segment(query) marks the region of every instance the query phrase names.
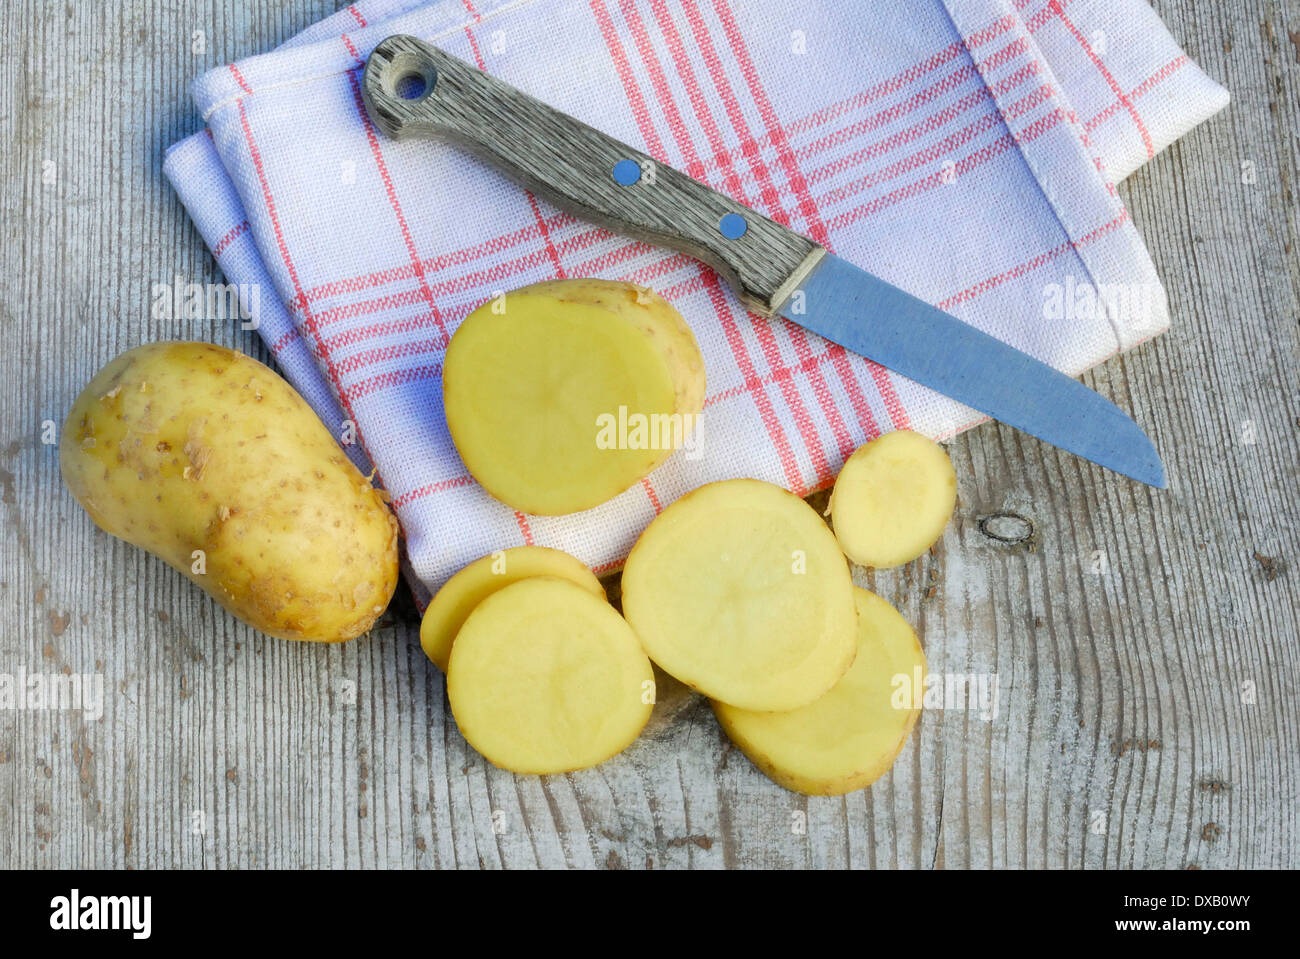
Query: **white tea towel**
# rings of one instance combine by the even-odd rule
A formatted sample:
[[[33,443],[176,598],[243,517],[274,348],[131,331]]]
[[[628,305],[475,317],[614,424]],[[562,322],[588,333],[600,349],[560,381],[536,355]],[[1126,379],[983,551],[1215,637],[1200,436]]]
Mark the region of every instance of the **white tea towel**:
[[[360,69],[371,49],[390,33],[414,34],[805,233],[836,253],[1073,375],[1167,328],[1163,290],[1113,184],[1227,102],[1227,94],[1189,61],[1144,0],[444,0],[428,4],[375,0],[347,7],[276,51],[208,72],[192,90],[209,129],[172,148],[165,169],[231,282],[263,284],[260,330],[284,371],[340,437],[359,436],[358,460],[373,462],[403,526],[409,572],[428,589],[477,556],[521,542],[561,547],[601,571],[618,567],[640,531],[664,505],[704,482],[735,476],[762,477],[802,494],[826,485],[854,447],[886,430],[908,427],[942,439],[983,420],[977,413],[788,324],[749,316],[711,271],[687,257],[612,235],[557,210],[449,144],[388,140],[368,123],[359,92]],[[468,475],[449,439],[441,412],[441,352],[463,316],[498,291],[556,277],[597,276],[648,283],[672,301],[690,323],[705,355],[709,385],[698,456],[676,455],[644,481],[602,507],[568,517],[529,517],[493,501]]]

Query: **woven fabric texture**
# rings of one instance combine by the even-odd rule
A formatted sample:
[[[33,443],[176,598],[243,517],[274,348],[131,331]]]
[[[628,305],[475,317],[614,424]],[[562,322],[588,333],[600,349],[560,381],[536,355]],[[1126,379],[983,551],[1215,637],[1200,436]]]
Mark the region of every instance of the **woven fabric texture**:
[[[208,72],[192,88],[207,128],[169,151],[166,172],[230,282],[260,286],[259,329],[280,367],[338,436],[359,438],[349,455],[378,472],[404,529],[407,570],[420,594],[483,553],[527,542],[562,548],[600,571],[617,568],[644,526],[668,503],[704,482],[741,475],[768,480],[801,494],[829,484],[853,448],[884,431],[908,427],[942,439],[983,421],[975,412],[782,321],[750,316],[713,273],[694,260],[595,228],[526,193],[451,144],[388,140],[371,125],[361,103],[359,73],[370,50],[390,33],[413,34],[807,234],[839,255],[1072,375],[1165,330],[1170,322],[1158,278],[1114,184],[1227,103],[1227,93],[1191,62],[1144,0],[444,0],[430,4],[362,0],[273,51]],[[709,385],[697,451],[675,456],[645,480],[600,508],[567,517],[525,516],[491,499],[468,475],[442,422],[440,366],[446,342],[466,313],[502,290],[546,279],[585,275],[650,284],[675,304],[693,328],[705,356]]]

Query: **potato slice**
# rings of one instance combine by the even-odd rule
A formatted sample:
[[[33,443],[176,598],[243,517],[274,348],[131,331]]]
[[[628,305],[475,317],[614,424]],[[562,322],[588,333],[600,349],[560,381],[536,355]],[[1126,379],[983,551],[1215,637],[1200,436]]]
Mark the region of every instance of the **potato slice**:
[[[634,741],[650,717],[655,696],[652,667],[630,626],[610,605],[574,583],[552,577],[535,577],[510,584],[487,598],[471,613],[456,638],[450,656],[447,689],[452,712],[465,739],[494,765],[519,773],[544,775],[586,768],[614,756]]]
[[[469,472],[495,498],[520,511],[547,515],[567,514],[595,507],[632,486],[687,441],[703,406],[705,366],[693,335],[674,307],[649,289],[612,281],[583,279],[546,282],[526,287],[484,304],[468,316],[451,339],[444,363],[444,405],[449,432]]]
[[[851,668],[827,694],[807,706],[787,712],[753,712],[714,701],[714,712],[728,737],[766,776],[788,789],[810,795],[839,795],[866,787],[890,768],[906,741],[919,716],[926,664],[923,652],[912,628],[888,602],[871,592],[854,587],[858,618],[857,655]],[[913,694],[905,701],[915,707],[894,706],[895,677],[904,677]]]
[[[423,615],[420,633],[421,645],[426,654],[445,673],[449,657],[455,637],[469,615],[484,599],[506,586],[527,578],[545,575],[565,579],[578,585],[603,601],[606,597],[604,589],[593,572],[578,559],[562,551],[539,546],[522,546],[492,553],[469,564],[449,579],[435,595]]]
[[[883,435],[859,448],[845,463],[837,479],[829,505],[835,535],[848,558],[861,566],[885,568],[906,564],[923,554],[938,540],[950,520],[956,504],[956,475],[951,461],[941,446],[924,436],[906,429]]]
[[[629,555],[622,578],[622,608],[650,657],[672,676],[716,699],[751,710],[785,710],[805,705],[827,692],[847,669],[854,656],[856,620],[849,569],[831,532],[813,509],[800,498],[772,484],[749,478],[709,483],[674,503],[649,525]]]

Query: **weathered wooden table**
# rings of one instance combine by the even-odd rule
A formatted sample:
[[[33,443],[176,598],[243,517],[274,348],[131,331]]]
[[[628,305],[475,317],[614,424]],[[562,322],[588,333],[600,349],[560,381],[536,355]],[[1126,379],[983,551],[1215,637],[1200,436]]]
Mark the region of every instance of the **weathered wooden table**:
[[[473,866],[1275,867],[1300,865],[1300,342],[1300,213],[1300,6],[1293,0],[1158,0],[1155,5],[1194,58],[1233,91],[1234,105],[1135,174],[1122,191],[1166,281],[1175,318],[1173,331],[1096,371],[1087,382],[1134,413],[1164,451],[1172,489],[1148,491],[994,424],[974,429],[949,445],[961,479],[959,513],[935,555],[900,571],[863,578],[917,625],[934,671],[998,673],[1000,708],[991,722],[970,711],[928,711],[892,772],[865,793],[811,800],[778,789],[724,742],[705,703],[693,700],[622,756],[592,771],[549,779],[519,778],[492,768],[465,745],[450,719],[441,676],[422,655],[408,609],[369,637],[336,649],[285,643],[249,631],[159,562],[96,530],[60,484],[52,432],[91,373],[117,352],[153,339],[204,339],[266,355],[255,335],[216,322],[150,319],[152,283],[219,280],[212,260],[159,171],[163,149],[198,126],[185,86],[199,70],[268,48],[335,8],[335,0],[140,0],[114,4],[12,0],[0,6],[0,114],[4,347],[0,375],[0,672],[102,674],[105,712],[98,722],[76,711],[0,710],[0,867]]]

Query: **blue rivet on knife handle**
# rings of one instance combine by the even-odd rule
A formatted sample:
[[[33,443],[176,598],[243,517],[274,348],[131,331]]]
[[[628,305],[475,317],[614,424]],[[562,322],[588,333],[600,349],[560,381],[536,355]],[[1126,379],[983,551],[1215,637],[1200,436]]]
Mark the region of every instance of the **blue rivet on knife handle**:
[[[744,236],[748,229],[748,223],[745,217],[736,213],[727,213],[720,220],[718,225],[719,231],[726,239],[736,240]]]
[[[624,159],[617,162],[612,169],[612,174],[614,181],[623,186],[631,186],[640,180],[642,171],[639,163],[632,159]]]

